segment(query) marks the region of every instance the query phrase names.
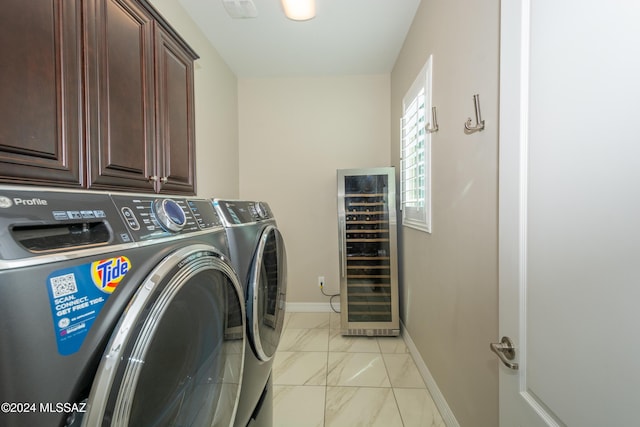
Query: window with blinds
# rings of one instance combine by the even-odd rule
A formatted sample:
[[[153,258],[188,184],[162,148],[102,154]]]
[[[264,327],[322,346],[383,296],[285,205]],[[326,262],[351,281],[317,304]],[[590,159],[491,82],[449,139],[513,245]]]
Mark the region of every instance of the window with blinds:
[[[431,152],[430,135],[425,129],[428,117],[427,112],[431,110],[431,89],[432,57],[430,56],[403,100],[403,114],[401,120],[401,176],[400,180],[401,188],[401,204],[403,225],[431,233],[431,195],[430,180]]]

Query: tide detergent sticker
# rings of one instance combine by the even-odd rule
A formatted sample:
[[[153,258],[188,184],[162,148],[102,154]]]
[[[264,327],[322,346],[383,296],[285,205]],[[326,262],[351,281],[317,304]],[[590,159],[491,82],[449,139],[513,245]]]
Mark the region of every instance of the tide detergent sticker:
[[[94,262],[91,265],[91,274],[93,282],[100,290],[106,293],[111,294],[129,270],[131,264],[128,258],[124,256],[121,256]]]
[[[78,351],[104,304],[131,269],[131,262],[126,256],[118,256],[55,271],[47,279],[47,286],[58,350],[61,355],[70,355]]]

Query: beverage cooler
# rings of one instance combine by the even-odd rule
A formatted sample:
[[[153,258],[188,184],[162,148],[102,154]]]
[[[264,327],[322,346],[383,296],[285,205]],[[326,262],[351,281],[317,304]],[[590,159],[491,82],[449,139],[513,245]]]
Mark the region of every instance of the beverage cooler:
[[[384,168],[338,170],[338,210],[340,261],[341,331],[343,335],[363,335],[372,336],[399,335],[399,308],[398,299],[395,182],[394,167]]]

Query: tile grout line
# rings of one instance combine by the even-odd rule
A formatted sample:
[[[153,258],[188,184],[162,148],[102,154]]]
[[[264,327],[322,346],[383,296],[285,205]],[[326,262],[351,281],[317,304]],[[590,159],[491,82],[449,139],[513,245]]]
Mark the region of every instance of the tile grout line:
[[[329,362],[330,344],[332,328],[331,325],[331,313],[329,313],[328,327],[327,348],[327,355],[325,377],[325,389],[323,411],[323,427],[327,427],[327,404],[328,384]]]
[[[328,391],[329,383],[328,385],[329,367],[329,361],[331,352],[331,344],[330,346],[331,341],[332,333],[334,329],[332,326],[331,317],[332,317],[330,312],[329,319],[329,333],[328,340],[327,363],[327,367],[325,383],[326,384],[325,395],[325,415],[324,426],[327,427],[327,419],[326,415],[328,412],[327,404],[328,402]],[[341,325],[335,330],[340,331]],[[336,313],[339,314],[341,313]]]
[[[380,341],[376,338],[378,346],[379,346],[381,355],[387,376],[389,380],[390,390],[393,396],[395,405],[403,427],[405,426],[405,422],[401,412],[399,406],[395,392],[395,388],[391,381],[391,377],[384,354],[380,345]]]

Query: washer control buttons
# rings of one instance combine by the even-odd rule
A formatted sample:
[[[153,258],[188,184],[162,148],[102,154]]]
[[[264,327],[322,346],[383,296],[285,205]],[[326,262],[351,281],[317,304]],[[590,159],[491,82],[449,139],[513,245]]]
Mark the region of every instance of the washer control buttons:
[[[129,227],[133,230],[139,230],[140,226],[131,208],[127,207],[122,207],[121,212],[127,223]]]
[[[156,218],[160,224],[165,230],[173,232],[181,231],[187,222],[186,214],[185,213],[178,203],[171,199],[156,199],[153,203],[153,210]]]

